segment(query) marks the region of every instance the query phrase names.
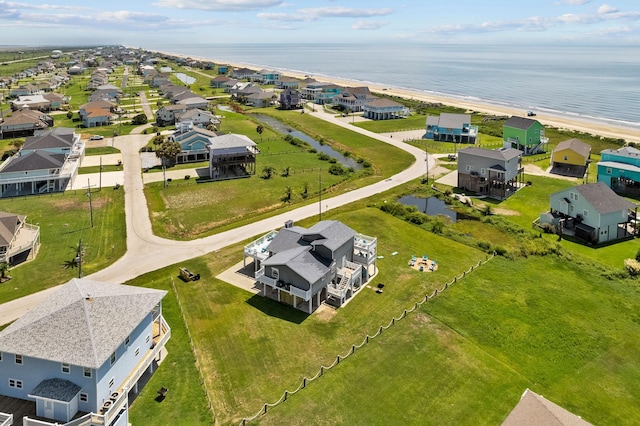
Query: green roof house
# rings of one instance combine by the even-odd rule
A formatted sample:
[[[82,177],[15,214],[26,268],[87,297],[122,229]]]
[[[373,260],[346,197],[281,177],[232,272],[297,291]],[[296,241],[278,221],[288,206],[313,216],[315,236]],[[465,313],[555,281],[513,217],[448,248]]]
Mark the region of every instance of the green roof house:
[[[514,148],[523,151],[524,155],[531,155],[547,151],[548,139],[545,136],[545,130],[543,125],[536,120],[528,118],[513,116],[506,121],[503,126],[503,146],[506,148]]]

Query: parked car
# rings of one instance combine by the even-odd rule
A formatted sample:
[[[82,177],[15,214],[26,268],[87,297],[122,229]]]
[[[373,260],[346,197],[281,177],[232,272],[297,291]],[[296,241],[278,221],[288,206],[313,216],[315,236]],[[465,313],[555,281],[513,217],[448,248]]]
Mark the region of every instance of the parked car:
[[[536,116],[536,113],[532,111],[527,111],[527,116]]]
[[[104,139],[104,136],[100,135],[94,135],[90,137],[89,140],[100,140]]]

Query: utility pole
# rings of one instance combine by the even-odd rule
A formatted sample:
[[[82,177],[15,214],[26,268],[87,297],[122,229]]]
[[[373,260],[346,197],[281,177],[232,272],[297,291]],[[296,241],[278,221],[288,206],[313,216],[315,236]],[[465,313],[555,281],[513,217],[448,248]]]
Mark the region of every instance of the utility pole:
[[[102,156],[100,156],[100,160],[99,177],[99,191],[101,191],[101,185],[102,167]]]
[[[78,269],[79,273],[78,274],[78,278],[82,278],[82,254],[83,248],[81,239],[79,239],[78,248],[76,259],[78,265]]]
[[[320,168],[319,181],[319,221],[323,220],[322,219],[322,194],[321,175],[321,170]]]
[[[425,155],[426,173],[426,182],[428,185],[429,177],[429,169],[428,156],[427,147],[427,143],[425,140]]]
[[[92,204],[91,191],[90,179],[88,178],[87,194],[86,194],[89,200],[90,214],[90,226],[92,229],[94,225],[93,220]]]

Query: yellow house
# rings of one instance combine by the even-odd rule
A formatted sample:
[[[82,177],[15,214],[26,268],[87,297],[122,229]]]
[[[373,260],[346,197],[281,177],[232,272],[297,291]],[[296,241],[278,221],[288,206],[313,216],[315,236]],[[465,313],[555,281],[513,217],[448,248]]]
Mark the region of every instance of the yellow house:
[[[553,151],[551,157],[551,173],[579,177],[583,177],[590,161],[591,147],[590,145],[578,139],[574,138],[559,143]]]

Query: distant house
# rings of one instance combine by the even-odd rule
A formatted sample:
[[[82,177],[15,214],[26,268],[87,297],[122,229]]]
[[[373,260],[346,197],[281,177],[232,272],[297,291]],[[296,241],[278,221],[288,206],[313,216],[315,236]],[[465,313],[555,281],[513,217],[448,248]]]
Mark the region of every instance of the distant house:
[[[52,103],[41,94],[37,95],[32,95],[20,96],[16,99],[11,101],[13,110],[18,110],[23,108],[27,108],[33,110],[45,111],[49,111]]]
[[[580,185],[551,194],[550,199],[550,212],[540,215],[540,224],[551,223],[560,229],[565,234],[573,235],[589,243],[597,244],[628,237],[636,233],[630,224],[630,218],[636,218],[637,205],[616,194],[611,188],[601,182]]]
[[[15,265],[25,261],[34,259],[38,251],[40,244],[40,227],[26,223],[26,216],[5,212],[0,212],[0,262],[6,262],[10,265]]]
[[[308,82],[306,79],[301,91],[302,98],[308,100],[313,101],[319,103],[320,95],[325,87],[329,87],[336,86],[326,82],[318,82],[310,78]]]
[[[173,134],[168,136],[169,140],[177,142],[181,145],[181,151],[176,158],[177,164],[205,161],[209,160],[211,141],[218,135],[214,132],[200,127],[195,126],[190,122],[182,122],[176,124],[176,130]]]
[[[368,87],[364,86],[362,87],[350,87],[342,88],[340,94],[332,97],[332,101],[334,105],[338,105],[352,112],[362,112],[365,104],[376,99],[376,97],[372,95]]]
[[[11,116],[4,118],[4,121],[0,122],[0,139],[8,138],[21,137],[33,135],[35,131],[44,129],[53,126],[53,118],[49,115],[43,112],[32,110],[28,108],[24,108],[13,112]]]
[[[79,414],[83,417],[74,424],[124,426],[128,424],[128,398],[138,393],[138,382],[142,376],[148,377],[160,362],[171,331],[162,314],[162,300],[167,291],[92,281],[85,279],[73,279],[0,333],[0,395],[12,399],[33,401],[33,412],[29,418],[37,416],[49,421],[40,420],[37,425],[51,425],[69,421]]]
[[[260,79],[261,83],[264,84],[270,85],[274,84],[280,79],[281,75],[279,71],[263,69],[259,71]]]
[[[591,150],[591,146],[578,139],[574,138],[560,142],[552,152],[551,159],[551,173],[555,174],[564,175],[582,178],[585,174],[590,161]]]
[[[438,116],[427,116],[426,121],[426,132],[423,138],[444,142],[453,142],[475,144],[479,127],[471,125],[471,114],[464,114],[442,113]]]
[[[219,75],[227,74],[228,70],[228,66],[226,65],[218,65],[217,71]]]
[[[211,140],[209,162],[209,171],[211,180],[219,180],[249,177],[255,174],[256,170],[256,157],[260,152],[256,144],[245,135],[233,134],[228,134],[215,137]]]
[[[172,125],[176,123],[176,116],[187,111],[186,105],[182,104],[172,104],[170,105],[165,105],[159,108],[156,112],[156,121],[157,125],[162,126]]]
[[[211,112],[195,108],[196,109],[190,109],[176,114],[176,122],[178,123],[189,122],[198,127],[206,127],[210,125],[218,126],[220,123],[220,119]]]
[[[503,146],[506,148],[514,148],[523,151],[523,155],[530,155],[542,152],[546,152],[548,144],[548,139],[545,135],[545,128],[541,123],[533,119],[523,117],[511,116],[503,125]]]
[[[233,70],[232,75],[233,78],[239,80],[248,79],[255,75],[256,72],[254,70],[246,68],[238,68]]]
[[[402,118],[406,117],[409,113],[408,108],[401,104],[389,99],[378,98],[371,100],[363,105],[363,117],[373,120],[382,120]]]
[[[288,110],[291,109],[299,109],[302,105],[302,100],[299,91],[295,89],[291,88],[287,88],[281,92],[279,98],[280,108]]]
[[[501,426],[516,426],[535,425],[558,426],[591,426],[591,424],[574,414],[528,389],[526,389],[518,403],[503,422]]]
[[[114,116],[115,116],[116,105],[110,102],[100,100],[102,101],[94,101],[81,105],[78,113],[84,127],[88,128],[106,125],[110,125]]]
[[[255,278],[262,288],[261,295],[292,306],[310,314],[325,301],[340,306],[362,288],[376,272],[376,260],[377,242],[376,238],[359,234],[348,226],[338,221],[329,220],[319,222],[310,228],[296,226],[290,221],[277,232],[273,231],[244,247],[244,264],[249,256],[255,263]]]
[[[260,91],[262,92],[257,92],[246,96],[245,100],[245,104],[256,107],[267,107],[272,105],[276,96],[275,92],[267,91]]]
[[[205,110],[208,108],[209,102],[204,98],[197,96],[194,96],[179,100],[175,103],[177,104],[183,105],[188,109],[186,110],[195,109]]]
[[[224,75],[218,75],[210,80],[210,87],[217,88],[224,88],[226,83],[231,80],[233,80],[231,78]]]
[[[20,151],[15,155],[6,160],[0,167],[0,197],[7,197],[64,191],[77,174],[80,162],[84,154],[84,145],[78,135],[74,134],[73,129],[57,128],[53,130],[34,137],[28,138]]]
[[[476,147],[467,147],[458,151],[458,188],[499,199],[505,199],[512,195],[524,185],[524,169],[521,163],[522,151],[511,148],[505,148],[494,150]]]
[[[275,81],[275,87],[278,89],[297,89],[299,86],[299,81],[297,78],[284,76],[279,78],[279,79]]]
[[[601,151],[601,161],[597,163],[597,170],[598,182],[603,182],[617,193],[632,196],[636,196],[640,195],[640,150],[630,146],[626,146],[616,150],[608,149]]]

